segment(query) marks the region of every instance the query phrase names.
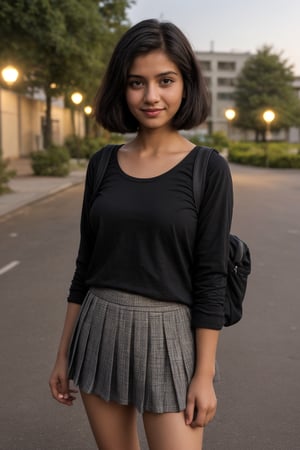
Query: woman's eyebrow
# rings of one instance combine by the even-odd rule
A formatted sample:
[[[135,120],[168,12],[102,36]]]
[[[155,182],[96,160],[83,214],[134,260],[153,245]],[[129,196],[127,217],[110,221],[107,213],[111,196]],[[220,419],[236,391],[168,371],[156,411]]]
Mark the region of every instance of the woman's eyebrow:
[[[163,76],[174,75],[178,76],[178,73],[174,71],[165,71],[167,72],[162,72],[156,75],[157,78]],[[136,74],[128,74],[128,77],[141,78],[145,78],[144,76]]]

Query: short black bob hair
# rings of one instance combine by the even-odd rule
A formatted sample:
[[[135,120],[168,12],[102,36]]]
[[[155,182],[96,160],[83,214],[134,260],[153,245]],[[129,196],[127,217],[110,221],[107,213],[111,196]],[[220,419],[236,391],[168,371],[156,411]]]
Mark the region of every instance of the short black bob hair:
[[[123,133],[138,131],[139,124],[128,108],[125,95],[128,79],[128,73],[136,57],[159,49],[163,50],[166,54],[179,69],[183,78],[185,96],[179,109],[172,121],[173,129],[190,129],[202,123],[207,117],[209,108],[208,91],[197,60],[188,40],[178,27],[168,22],[160,22],[155,19],[148,19],[140,22],[131,28],[125,33],[116,46],[96,96],[94,109],[96,121],[109,131]]]

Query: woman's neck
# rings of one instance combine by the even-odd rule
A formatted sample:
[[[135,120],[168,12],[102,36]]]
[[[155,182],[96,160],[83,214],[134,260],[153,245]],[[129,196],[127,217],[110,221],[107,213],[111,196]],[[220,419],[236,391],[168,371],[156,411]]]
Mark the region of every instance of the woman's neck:
[[[175,149],[188,149],[192,144],[187,140],[176,130],[156,130],[150,130],[140,130],[134,140],[130,144],[131,148],[142,152],[150,152],[154,154],[157,154],[169,152],[174,152]]]

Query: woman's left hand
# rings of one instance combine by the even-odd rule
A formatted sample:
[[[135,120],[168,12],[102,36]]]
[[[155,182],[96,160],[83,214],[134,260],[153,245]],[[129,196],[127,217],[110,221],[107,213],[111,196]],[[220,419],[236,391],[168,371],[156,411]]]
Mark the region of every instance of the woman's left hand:
[[[185,412],[185,418],[186,424],[192,427],[205,427],[215,416],[217,405],[217,400],[213,383],[213,378],[210,376],[194,375],[189,386],[187,396],[187,406]]]

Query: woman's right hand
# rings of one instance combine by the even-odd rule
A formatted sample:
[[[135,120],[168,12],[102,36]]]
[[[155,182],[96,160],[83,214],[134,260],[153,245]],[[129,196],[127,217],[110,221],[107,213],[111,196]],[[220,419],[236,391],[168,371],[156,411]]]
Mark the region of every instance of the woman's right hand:
[[[52,395],[54,399],[60,403],[68,406],[72,406],[73,402],[76,398],[73,394],[77,393],[78,391],[74,389],[70,389],[68,375],[67,377],[68,369],[68,364],[67,357],[59,357],[56,362],[53,370],[50,377],[49,384]]]

